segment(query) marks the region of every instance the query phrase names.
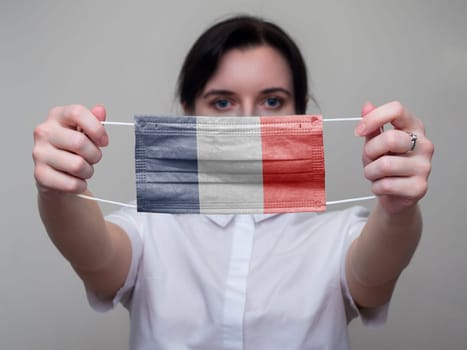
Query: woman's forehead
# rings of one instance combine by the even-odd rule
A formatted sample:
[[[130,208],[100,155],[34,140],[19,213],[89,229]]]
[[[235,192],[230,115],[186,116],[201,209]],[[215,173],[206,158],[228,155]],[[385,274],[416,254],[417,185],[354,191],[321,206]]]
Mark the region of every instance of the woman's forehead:
[[[232,49],[226,52],[220,60],[218,67],[216,71],[207,83],[204,90],[215,89],[226,89],[231,90],[247,88],[259,88],[262,90],[269,87],[281,87],[290,90],[292,89],[292,76],[291,71],[287,62],[281,54],[275,49],[269,46],[265,45],[240,49]]]

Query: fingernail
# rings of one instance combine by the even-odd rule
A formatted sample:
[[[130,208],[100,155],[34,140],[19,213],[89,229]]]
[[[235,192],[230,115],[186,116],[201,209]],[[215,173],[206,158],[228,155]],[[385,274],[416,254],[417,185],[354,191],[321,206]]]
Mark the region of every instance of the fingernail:
[[[364,136],[365,134],[366,127],[365,123],[361,122],[357,127],[354,132],[356,136]]]
[[[100,141],[100,145],[103,146],[107,146],[107,145],[109,141],[108,137],[109,136],[105,135],[101,137]]]

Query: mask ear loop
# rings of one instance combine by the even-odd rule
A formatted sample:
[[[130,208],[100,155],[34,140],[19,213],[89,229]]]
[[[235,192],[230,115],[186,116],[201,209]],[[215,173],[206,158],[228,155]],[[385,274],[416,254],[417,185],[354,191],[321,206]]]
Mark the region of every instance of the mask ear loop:
[[[120,202],[109,200],[99,198],[82,194],[77,194],[78,197],[88,200],[90,200],[103,203],[115,205],[123,207],[132,208],[137,209],[137,205]],[[374,199],[377,197],[373,195],[374,196],[359,197],[333,201],[328,201],[326,202],[326,206],[332,205],[349,203],[362,201]]]
[[[104,199],[95,197],[82,194],[77,194],[78,197],[88,200],[90,200],[103,203],[115,205],[123,207],[133,208],[137,208],[137,206],[136,205],[120,202]]]
[[[137,209],[137,205],[114,201],[86,195],[82,194],[77,194],[78,197],[88,200],[125,207]],[[351,198],[341,200],[329,201],[326,202],[326,206],[331,205],[350,203],[363,201],[375,199],[377,197],[373,195],[370,196]],[[330,122],[353,121],[360,121],[363,117],[341,117],[337,118],[323,118],[322,121],[325,122]],[[104,125],[129,126],[134,127],[134,123],[130,122],[120,122],[106,121],[102,121],[101,124]],[[380,132],[384,132],[384,126],[380,127]]]

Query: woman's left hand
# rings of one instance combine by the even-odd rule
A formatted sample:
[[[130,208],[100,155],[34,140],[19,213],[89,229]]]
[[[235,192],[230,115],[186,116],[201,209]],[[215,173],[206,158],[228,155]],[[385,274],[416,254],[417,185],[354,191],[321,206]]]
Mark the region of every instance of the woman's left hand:
[[[425,135],[425,129],[423,123],[398,102],[392,102],[376,108],[370,103],[365,104],[362,109],[362,116],[364,117],[355,130],[355,134],[366,138],[362,156],[365,177],[372,182],[372,191],[379,199],[381,206],[389,213],[394,214],[402,212],[406,208],[413,207],[426,193],[428,186],[428,179],[431,169],[431,161],[434,150],[433,144]],[[383,131],[383,126],[389,122],[394,128]]]

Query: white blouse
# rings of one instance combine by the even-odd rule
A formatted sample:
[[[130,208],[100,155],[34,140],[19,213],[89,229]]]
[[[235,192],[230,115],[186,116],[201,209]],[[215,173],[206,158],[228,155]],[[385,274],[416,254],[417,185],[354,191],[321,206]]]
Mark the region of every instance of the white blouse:
[[[181,349],[277,350],[320,349],[349,349],[347,326],[351,319],[359,315],[365,324],[381,324],[386,320],[387,305],[376,309],[359,310],[352,300],[345,278],[345,257],[352,240],[360,234],[369,212],[360,206],[345,210],[321,214],[307,213],[260,215],[181,215],[138,213],[133,209],[122,209],[110,215],[106,219],[119,225],[127,232],[132,244],[132,263],[125,283],[112,302],[100,301],[88,290],[88,299],[93,308],[100,311],[108,310],[120,302],[130,311],[130,349]]]

